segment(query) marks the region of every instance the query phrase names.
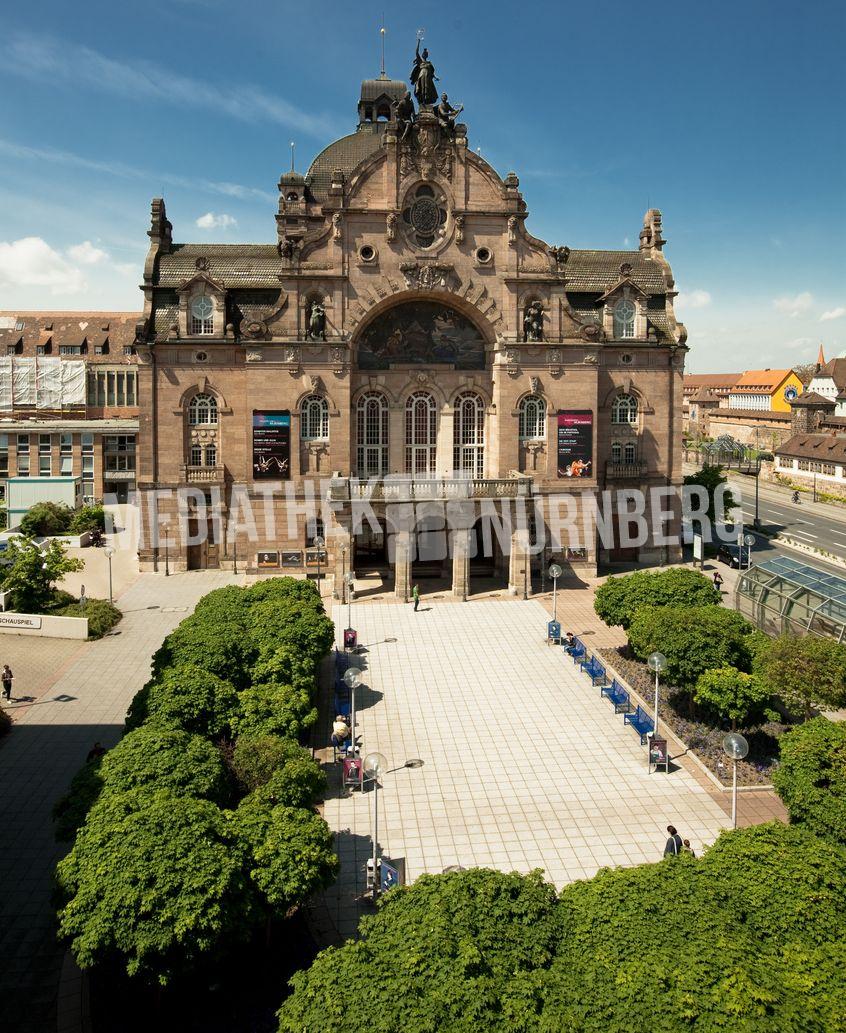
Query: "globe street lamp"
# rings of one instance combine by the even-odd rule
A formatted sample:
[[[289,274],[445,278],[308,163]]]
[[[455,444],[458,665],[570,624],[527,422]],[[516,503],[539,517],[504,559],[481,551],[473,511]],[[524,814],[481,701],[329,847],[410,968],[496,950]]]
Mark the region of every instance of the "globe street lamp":
[[[362,671],[356,667],[349,667],[343,677],[343,681],[350,690],[351,694],[351,711],[350,711],[352,755],[355,756],[356,752],[356,740],[355,721],[356,717],[355,696],[355,690],[361,683],[361,679]]]
[[[659,674],[666,668],[667,662],[667,658],[661,653],[656,651],[649,655],[647,662],[648,668],[655,673],[654,693],[653,732],[653,736],[657,736],[658,728],[659,687]]]
[[[317,581],[318,595],[321,596],[321,561],[322,551],[326,544],[325,539],[321,536],[316,536],[314,539],[314,544],[317,550]]]
[[[748,743],[744,736],[733,731],[724,737],[722,743],[725,754],[732,762],[732,828],[737,828],[737,761],[743,759],[748,755],[749,747]]]
[[[340,549],[342,562],[340,604],[343,605],[345,598],[346,576],[346,558],[347,548],[345,544],[341,544]]]
[[[378,801],[379,779],[387,767],[387,760],[381,753],[373,752],[364,757],[363,766],[365,778],[374,781],[374,824],[372,844],[372,856],[373,900],[377,900],[379,889],[377,874],[378,846]]]
[[[114,551],[112,547],[106,547],[104,550],[104,554],[108,560],[109,578],[109,600],[110,604],[113,603],[113,594],[112,571],[112,558]]]
[[[347,590],[348,618],[347,625],[347,629],[352,631],[351,616],[351,605],[354,582],[354,576],[351,570],[345,575],[345,579]]]
[[[747,570],[751,569],[751,547],[756,544],[756,539],[754,535],[748,532],[745,536],[744,541],[747,548]]]
[[[553,621],[557,620],[557,579],[563,575],[563,569],[560,565],[553,563],[548,570],[549,577],[553,580]]]

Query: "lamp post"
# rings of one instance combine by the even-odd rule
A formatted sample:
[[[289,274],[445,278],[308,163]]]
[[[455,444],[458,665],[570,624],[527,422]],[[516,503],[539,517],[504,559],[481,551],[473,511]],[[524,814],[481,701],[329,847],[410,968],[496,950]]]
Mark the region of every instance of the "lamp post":
[[[381,753],[376,752],[368,754],[364,759],[363,766],[365,778],[374,781],[374,822],[372,846],[373,901],[378,898],[379,888],[379,883],[377,875],[378,847],[378,801],[379,779],[387,766],[387,760]]]
[[[104,554],[108,560],[109,580],[109,600],[110,604],[113,603],[113,593],[112,570],[112,558],[114,551],[112,547],[106,547],[104,550]]]
[[[557,620],[557,584],[558,578],[562,576],[563,572],[563,568],[557,564],[553,564],[548,568],[548,573],[553,582],[553,621]]]
[[[747,756],[749,749],[748,743],[744,736],[733,731],[724,737],[722,743],[725,754],[732,762],[732,828],[737,828],[737,761],[743,759]]]
[[[345,578],[347,589],[348,619],[347,626],[350,630],[352,628],[351,619],[351,604],[354,581],[354,577],[351,571],[346,574]]]
[[[165,547],[165,577],[169,577],[169,530],[166,525],[164,529]]]
[[[356,717],[355,694],[355,690],[361,683],[361,679],[362,671],[356,667],[349,667],[343,677],[344,682],[350,690],[351,694],[351,709],[350,713],[351,735],[352,755],[355,756],[356,752],[356,740],[355,723]]]
[[[233,536],[232,544],[233,546],[233,574],[238,574],[237,563],[237,537]]]
[[[322,551],[326,544],[325,539],[321,536],[316,536],[314,539],[314,544],[317,550],[317,581],[318,595],[321,596],[321,561]]]
[[[347,548],[345,544],[342,544],[340,548],[342,561],[341,584],[341,591],[340,602],[343,606],[345,600],[346,578],[346,556]]]
[[[744,538],[744,542],[747,548],[747,570],[751,569],[751,547],[756,544],[756,539],[754,535],[750,533],[747,533]]]
[[[656,651],[649,655],[647,662],[649,669],[654,672],[655,676],[654,688],[653,737],[657,737],[658,727],[659,695],[659,674],[666,668],[667,662],[667,658],[661,653]]]

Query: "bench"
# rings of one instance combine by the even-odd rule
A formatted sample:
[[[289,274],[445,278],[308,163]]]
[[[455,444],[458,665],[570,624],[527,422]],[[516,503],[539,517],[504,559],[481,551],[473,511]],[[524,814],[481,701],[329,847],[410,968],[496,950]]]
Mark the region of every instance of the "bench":
[[[574,663],[581,661],[587,654],[586,646],[576,637],[573,644],[569,649],[569,654],[572,658]],[[566,639],[561,641],[565,646],[566,650]]]
[[[647,735],[653,732],[654,728],[653,721],[647,712],[639,705],[638,705],[634,713],[630,713],[624,714],[624,724],[630,724],[640,735],[641,745],[646,745]]]
[[[336,715],[340,715],[346,718],[350,716],[351,712],[351,702],[349,696],[344,696],[336,693],[334,697],[334,712]]]
[[[628,713],[630,710],[630,697],[628,691],[614,678],[610,686],[605,686],[601,688],[601,696],[606,696],[613,705],[617,714],[621,712]]]
[[[594,686],[598,683],[605,684],[606,678],[606,669],[594,655],[590,660],[582,659],[580,662],[580,669],[585,673],[589,675]]]

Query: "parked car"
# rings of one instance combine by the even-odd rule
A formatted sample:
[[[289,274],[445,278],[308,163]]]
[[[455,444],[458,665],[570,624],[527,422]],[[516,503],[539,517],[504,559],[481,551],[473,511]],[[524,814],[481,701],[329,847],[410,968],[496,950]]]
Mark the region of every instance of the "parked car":
[[[748,546],[741,546],[736,544],[722,543],[718,549],[717,558],[731,567],[737,569],[747,569],[750,559],[750,550]]]

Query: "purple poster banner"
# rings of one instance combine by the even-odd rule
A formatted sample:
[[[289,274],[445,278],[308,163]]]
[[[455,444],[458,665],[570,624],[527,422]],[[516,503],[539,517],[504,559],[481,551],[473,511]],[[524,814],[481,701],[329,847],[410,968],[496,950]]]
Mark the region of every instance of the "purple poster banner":
[[[557,418],[557,451],[558,477],[573,477],[580,478],[593,477],[593,412],[588,410],[559,411]]]

